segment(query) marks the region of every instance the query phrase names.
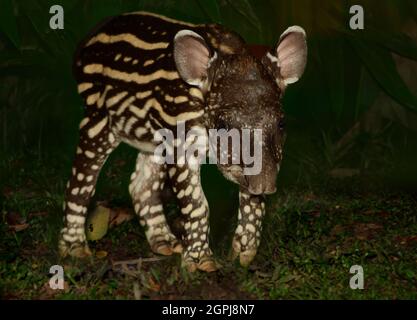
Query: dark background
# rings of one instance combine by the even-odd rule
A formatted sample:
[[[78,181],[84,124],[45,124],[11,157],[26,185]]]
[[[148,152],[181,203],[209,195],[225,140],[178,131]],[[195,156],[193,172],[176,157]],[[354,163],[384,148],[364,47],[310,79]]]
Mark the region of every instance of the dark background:
[[[396,153],[406,170],[400,173],[407,178],[416,173],[415,166],[407,166],[413,159],[408,149],[404,154],[396,150],[409,146],[417,128],[415,83],[412,71],[413,61],[402,58],[417,59],[415,15],[416,7],[415,1],[360,1],[365,10],[365,30],[349,30],[349,7],[358,2],[344,1],[201,1],[131,1],[127,0],[73,1],[21,1],[3,0],[0,15],[0,80],[1,157],[6,158],[12,155],[33,150],[40,156],[55,148],[67,153],[74,149],[77,137],[77,127],[82,111],[81,101],[76,93],[74,80],[71,71],[72,57],[78,42],[103,18],[128,11],[147,10],[198,23],[215,22],[221,23],[241,34],[249,43],[273,45],[289,25],[298,24],[307,30],[309,51],[307,70],[301,81],[289,89],[285,101],[286,114],[312,138],[318,138],[317,144],[302,145],[289,143],[288,158],[307,159],[311,154],[324,157],[317,170],[341,167],[369,168],[373,165],[389,167],[379,161],[387,160],[388,153]],[[65,11],[65,30],[51,30],[49,26],[49,9],[52,4],[61,4]],[[383,159],[367,152],[377,146],[382,148]],[[348,133],[356,126],[364,123],[365,128]],[[389,141],[393,130],[399,140]],[[290,127],[288,136],[294,136]]]
[[[413,1],[324,1],[302,0],[296,1],[204,0],[85,0],[49,1],[0,0],[0,206],[4,233],[0,253],[7,263],[2,266],[4,294],[19,297],[25,296],[19,291],[24,282],[15,281],[17,271],[10,269],[13,264],[31,261],[44,255],[29,250],[44,246],[49,253],[54,251],[62,214],[61,209],[64,189],[78,137],[77,130],[83,109],[71,71],[72,57],[78,42],[103,18],[131,11],[146,10],[195,23],[219,22],[240,34],[250,44],[274,45],[282,31],[296,23],[307,31],[309,52],[306,72],[301,80],[288,89],[284,102],[287,119],[287,140],[277,194],[268,198],[269,208],[263,254],[255,265],[266,263],[266,273],[272,270],[286,279],[303,289],[295,296],[274,287],[257,287],[256,280],[246,291],[259,297],[280,298],[345,297],[343,292],[328,285],[324,292],[306,288],[292,272],[322,272],[328,269],[309,256],[310,250],[322,258],[328,245],[337,247],[353,231],[353,241],[370,240],[368,235],[357,236],[357,228],[366,233],[381,246],[368,252],[355,242],[346,249],[352,261],[376,255],[375,268],[385,264],[387,271],[379,276],[399,285],[390,292],[383,281],[367,297],[413,297],[407,288],[416,284],[415,264],[416,206],[417,168],[417,3]],[[214,166],[204,166],[203,182],[210,205],[213,243],[220,257],[226,255],[233,229],[237,202],[237,188],[223,179]],[[122,145],[109,160],[100,178],[96,198],[112,207],[131,207],[127,189],[129,175],[133,169],[136,151]],[[399,242],[411,243],[413,250],[403,249],[409,263],[405,269],[389,270],[394,260],[379,258],[398,251],[394,239],[402,237]],[[349,30],[349,7],[354,4],[362,5],[365,12],[365,30]],[[55,4],[63,5],[65,12],[65,30],[49,29],[49,7]],[[362,221],[362,212],[389,212],[389,223],[385,221]],[[316,251],[302,239],[322,241]],[[138,225],[130,223],[139,237],[143,243],[143,233]],[[278,269],[272,268],[274,250],[278,250]],[[231,287],[249,280],[245,275],[235,281]],[[309,220],[312,214],[320,217],[319,226]],[[27,224],[29,228],[19,231],[10,226]],[[301,249],[300,260],[290,256]],[[392,235],[380,230],[389,225]],[[283,252],[282,243],[294,249]],[[343,252],[339,262],[346,267]],[[120,236],[119,231],[112,231],[115,239]],[[108,246],[101,250],[112,253]],[[32,297],[40,297],[36,289]],[[307,268],[304,259],[313,265]],[[69,293],[77,297],[77,290]]]

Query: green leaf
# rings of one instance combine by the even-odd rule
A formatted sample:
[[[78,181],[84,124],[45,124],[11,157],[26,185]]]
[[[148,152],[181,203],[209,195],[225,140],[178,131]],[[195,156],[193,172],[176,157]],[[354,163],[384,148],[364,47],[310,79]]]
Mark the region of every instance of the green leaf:
[[[204,13],[209,17],[211,21],[217,23],[221,23],[221,17],[220,10],[218,5],[217,0],[197,0],[198,3]]]
[[[356,97],[355,119],[358,119],[362,114],[365,111],[371,107],[382,90],[379,86],[369,73],[365,66],[361,66],[359,81],[359,84]]]
[[[371,42],[366,42],[357,38],[349,38],[349,41],[369,71],[372,76],[384,90],[395,100],[401,104],[417,112],[417,99],[410,91],[400,76],[397,70],[393,59],[389,51],[377,45],[375,45]]]
[[[389,33],[381,31],[372,26],[367,26],[363,32],[359,32],[351,30],[345,30],[337,29],[342,32],[346,34],[351,37],[359,38],[363,41],[371,41],[387,49],[400,55],[417,61],[417,42],[406,34],[399,32],[395,32]]]
[[[16,47],[16,48],[20,48],[20,38],[16,21],[16,17],[14,13],[14,8],[12,0],[3,0],[1,5],[0,14],[0,31],[4,33],[12,42]]]
[[[324,77],[325,83],[327,85],[328,93],[332,108],[332,110],[335,115],[337,120],[339,120],[344,108],[345,96],[345,73],[344,66],[345,68],[343,40],[339,39],[332,39],[329,41],[319,41],[319,50],[323,63],[320,65],[322,69],[322,73]]]
[[[244,17],[246,18],[246,20],[260,32],[261,32],[261,24],[254,10],[248,0],[244,0],[236,1],[227,0],[227,3],[232,7],[240,14]]]
[[[379,44],[400,55],[417,61],[417,42],[405,34],[395,34],[389,35],[384,33],[380,33],[375,36],[375,41]]]

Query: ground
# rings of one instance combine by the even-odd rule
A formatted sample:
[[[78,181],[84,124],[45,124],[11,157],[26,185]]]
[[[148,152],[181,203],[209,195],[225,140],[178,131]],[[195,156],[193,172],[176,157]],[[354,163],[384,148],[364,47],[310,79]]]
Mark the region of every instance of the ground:
[[[4,299],[284,299],[417,299],[417,271],[417,198],[415,192],[380,185],[377,179],[362,174],[344,178],[320,175],[299,176],[295,179],[289,178],[293,173],[283,171],[278,178],[279,186],[278,193],[267,198],[267,211],[260,249],[253,263],[246,269],[229,259],[231,240],[236,219],[237,192],[232,185],[224,183],[215,168],[205,169],[203,179],[212,214],[212,244],[216,258],[222,267],[218,272],[207,274],[198,272],[190,274],[180,268],[179,255],[165,258],[154,255],[146,242],[143,230],[136,218],[112,228],[103,239],[90,243],[94,256],[86,261],[60,260],[57,254],[57,237],[62,221],[63,194],[71,159],[71,155],[29,154],[11,157],[1,162],[0,206],[2,222],[0,228],[0,296]],[[127,187],[130,170],[134,166],[135,152],[122,147],[111,159],[101,175],[95,201],[105,200],[109,207],[131,210]],[[57,264],[65,266],[65,290],[53,290],[49,288],[50,267]],[[352,290],[349,285],[352,275],[349,271],[352,265],[361,265],[364,271],[364,290]],[[122,270],[116,266],[119,261],[135,260],[134,268]],[[176,207],[169,207],[168,212],[171,221],[177,214]]]

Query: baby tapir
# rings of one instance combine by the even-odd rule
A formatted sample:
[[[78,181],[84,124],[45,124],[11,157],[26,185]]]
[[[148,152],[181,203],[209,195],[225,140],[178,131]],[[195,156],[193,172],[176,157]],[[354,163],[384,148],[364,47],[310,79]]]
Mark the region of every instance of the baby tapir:
[[[152,250],[157,253],[166,255],[182,252],[183,265],[191,271],[198,269],[206,271],[216,270],[209,244],[209,208],[200,183],[200,166],[182,161],[171,164],[154,162],[153,153],[156,147],[155,132],[163,127],[174,132],[178,122],[185,123],[186,130],[195,129],[205,132],[210,129],[262,129],[262,167],[257,175],[244,175],[244,165],[228,164],[217,165],[224,176],[240,185],[238,223],[233,241],[233,255],[240,258],[241,265],[248,265],[255,256],[260,240],[261,222],[265,212],[264,195],[276,192],[275,181],[282,157],[284,129],[283,111],[280,102],[287,85],[296,82],[304,71],[307,53],[305,30],[297,26],[290,27],[281,36],[276,46],[260,60],[249,53],[245,43],[240,36],[216,24],[196,25],[146,12],[137,12],[114,17],[100,26],[81,44],[74,61],[74,70],[79,92],[85,103],[85,115],[79,126],[79,142],[65,196],[65,219],[59,243],[60,254],[81,257],[91,254],[85,237],[85,219],[89,202],[94,193],[98,174],[109,155],[122,141],[140,150],[129,188],[135,209]],[[164,215],[161,194],[168,180],[177,199],[184,219],[184,237],[178,240],[172,233]],[[184,142],[178,140],[175,147]]]

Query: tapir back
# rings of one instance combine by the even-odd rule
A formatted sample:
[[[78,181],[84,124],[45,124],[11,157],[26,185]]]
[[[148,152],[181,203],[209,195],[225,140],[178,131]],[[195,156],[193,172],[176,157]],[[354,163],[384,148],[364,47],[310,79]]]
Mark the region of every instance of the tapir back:
[[[172,128],[180,121],[186,121],[190,124],[200,123],[205,112],[202,92],[198,88],[190,86],[182,80],[177,70],[173,56],[173,40],[178,31],[185,29],[199,33],[214,50],[223,54],[232,54],[244,48],[244,41],[238,36],[218,25],[196,25],[145,12],[138,12],[115,17],[102,25],[82,43],[75,58],[74,70],[79,92],[85,101],[87,111],[90,115],[107,113],[117,134],[127,143],[135,144],[134,140],[151,141],[154,131],[161,128]],[[143,145],[138,147],[143,150]]]

